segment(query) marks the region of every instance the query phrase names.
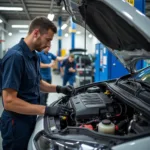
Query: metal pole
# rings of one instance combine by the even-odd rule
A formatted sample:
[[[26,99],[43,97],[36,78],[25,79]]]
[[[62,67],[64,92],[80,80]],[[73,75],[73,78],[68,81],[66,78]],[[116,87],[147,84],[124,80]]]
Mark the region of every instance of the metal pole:
[[[72,20],[72,18],[70,19],[71,23],[71,48],[74,49],[75,47],[75,37],[76,29],[76,25]]]
[[[58,21],[58,56],[61,56],[62,42],[62,28],[61,30],[62,22],[62,18],[63,17],[59,16]],[[60,72],[60,62],[58,62],[58,69]]]

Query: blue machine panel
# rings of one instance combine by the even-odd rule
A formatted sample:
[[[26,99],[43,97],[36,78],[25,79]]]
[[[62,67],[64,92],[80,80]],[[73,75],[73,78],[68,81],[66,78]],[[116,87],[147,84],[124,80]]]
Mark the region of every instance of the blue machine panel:
[[[95,82],[100,81],[99,76],[100,78],[100,69],[99,71],[100,67],[99,64],[100,66],[100,44],[96,44],[95,53],[95,58],[96,56],[95,61],[95,69],[94,80]]]
[[[99,43],[100,44],[96,44],[96,53],[95,57],[96,55],[95,66],[95,82],[100,81],[105,81],[105,80],[117,78],[126,74],[128,74],[128,72],[123,66],[117,59],[115,56],[114,57],[103,44]]]
[[[111,69],[110,73],[108,77],[108,79],[111,79],[118,78],[129,73],[127,70],[127,69],[124,68],[124,67],[116,57],[109,52],[107,53],[110,53],[110,57],[111,61],[109,64],[110,64],[110,69]]]
[[[109,68],[109,54],[107,50],[102,43],[101,45],[100,43],[100,81],[103,81],[108,79],[109,73],[108,66]]]

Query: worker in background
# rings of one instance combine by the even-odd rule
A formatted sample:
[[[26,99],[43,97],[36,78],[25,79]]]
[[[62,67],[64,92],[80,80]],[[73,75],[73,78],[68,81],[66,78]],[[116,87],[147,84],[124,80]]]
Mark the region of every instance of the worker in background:
[[[51,69],[52,68],[55,66],[55,62],[53,61],[61,61],[65,59],[65,57],[61,57],[53,55],[50,51],[49,53],[50,47],[49,45],[48,47],[46,47],[43,51],[38,53],[40,60],[40,69],[41,67],[40,71],[42,79],[47,82],[51,84],[52,80]],[[48,93],[42,93],[41,91],[41,100],[40,104],[45,105],[46,105],[47,100],[48,96]]]
[[[73,84],[75,80],[76,65],[75,61],[74,60],[74,55],[72,54],[70,54],[69,58],[66,59],[62,62],[60,70],[61,70],[61,74],[63,77],[63,85],[64,87],[67,83],[68,81],[69,83],[69,84],[73,86]]]
[[[67,115],[71,110],[64,106],[53,106],[55,107],[39,105],[40,95],[40,90],[44,92],[53,92],[62,93],[67,95],[71,93],[73,89],[69,86],[60,86],[52,85],[48,83],[41,79],[40,72],[40,60],[35,50],[39,52],[50,45],[50,43],[53,39],[54,34],[57,32],[57,28],[48,18],[44,17],[37,17],[31,22],[28,33],[27,37],[21,39],[19,43],[12,47],[5,55],[2,60],[2,89],[2,93],[4,108],[0,121],[0,127],[1,133],[3,140],[2,145],[4,150],[27,150],[28,141],[34,129],[37,115],[54,116]]]

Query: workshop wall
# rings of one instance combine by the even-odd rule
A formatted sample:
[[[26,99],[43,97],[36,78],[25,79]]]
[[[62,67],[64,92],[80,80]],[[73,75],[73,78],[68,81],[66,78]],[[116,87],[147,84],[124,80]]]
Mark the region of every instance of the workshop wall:
[[[22,24],[27,25],[25,24],[29,25],[31,23],[28,21],[9,21],[9,23],[10,25],[8,26],[7,27],[8,32],[11,32],[12,34],[12,36],[9,36],[7,33],[6,36],[5,49],[7,50],[20,41],[20,39],[26,37],[27,33],[20,33],[19,30],[29,30],[27,29],[12,29],[11,25],[12,25],[13,24]],[[71,38],[70,33],[68,37],[65,37],[64,35],[66,32],[67,31],[63,32],[62,41],[62,49],[66,49],[68,51],[71,47]],[[84,48],[84,31],[80,31],[83,33],[81,34],[76,34],[75,44],[76,48]],[[94,44],[94,40],[93,39],[95,38],[89,38],[87,33],[87,39],[86,37],[87,42],[85,43],[87,43],[86,47],[89,53],[90,53],[94,52],[95,48],[93,47],[96,47],[92,44]],[[51,51],[55,54],[57,54],[58,46],[58,39],[57,35],[55,35],[53,40],[51,44],[52,44],[51,49]],[[56,21],[55,24],[57,24]]]

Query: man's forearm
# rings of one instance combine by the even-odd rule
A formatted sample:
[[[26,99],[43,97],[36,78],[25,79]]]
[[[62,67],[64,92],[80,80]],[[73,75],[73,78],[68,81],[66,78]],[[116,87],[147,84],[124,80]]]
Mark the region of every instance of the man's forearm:
[[[56,60],[58,61],[62,61],[67,58],[65,57],[60,57],[58,55]]]
[[[50,67],[49,64],[40,63],[40,68],[49,68]]]
[[[21,99],[16,97],[15,99],[14,97],[12,101],[11,99],[8,103],[4,103],[4,108],[7,110],[21,114],[30,115],[44,115],[45,111],[45,106],[39,105],[31,104]]]
[[[49,93],[50,92],[56,92],[56,85],[54,85],[50,84],[45,81],[41,80],[40,83],[40,90],[43,92]]]

